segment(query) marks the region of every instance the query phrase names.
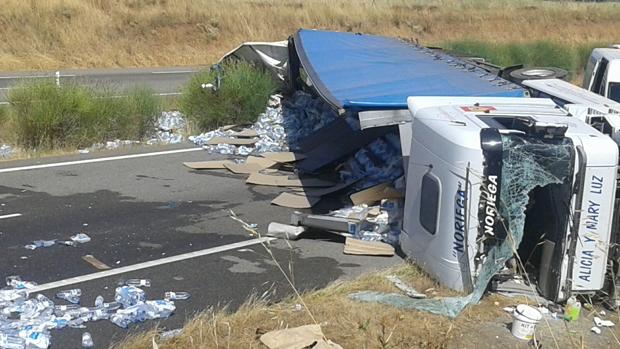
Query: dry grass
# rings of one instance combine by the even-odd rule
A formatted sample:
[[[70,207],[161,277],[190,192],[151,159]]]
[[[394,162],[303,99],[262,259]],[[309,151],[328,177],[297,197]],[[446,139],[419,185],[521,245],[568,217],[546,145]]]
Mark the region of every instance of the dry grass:
[[[493,304],[500,298],[493,296],[484,300],[482,304],[476,306],[476,312],[467,311],[455,321],[446,318],[421,312],[402,310],[376,304],[357,303],[346,298],[351,293],[364,290],[374,290],[386,292],[399,292],[384,276],[390,273],[398,275],[401,279],[413,285],[419,290],[433,288],[437,291],[429,291],[429,295],[450,295],[455,294],[440,287],[416,268],[410,265],[406,265],[366,276],[350,282],[341,282],[321,290],[305,294],[303,298],[316,320],[321,323],[325,336],[345,348],[444,348],[454,337],[454,328],[466,329],[466,323],[476,323],[493,319],[505,315],[500,307]],[[247,303],[236,312],[231,314],[224,311],[207,311],[191,321],[185,326],[183,335],[167,342],[158,344],[161,349],[172,348],[264,348],[257,339],[257,334],[272,330],[303,325],[311,323],[307,313],[302,310],[295,310],[294,305],[299,302],[293,298],[273,305],[263,301],[252,301]],[[153,331],[130,338],[118,344],[113,348],[152,349],[152,337],[157,334]]]
[[[209,64],[240,42],[254,40],[282,40],[301,27],[339,30],[382,34],[420,40],[424,44],[430,45],[465,39],[504,43],[543,40],[557,41],[567,45],[578,45],[591,42],[610,43],[617,39],[617,20],[620,16],[620,4],[591,4],[521,0],[470,1],[384,0],[290,0],[74,0],[3,0],[0,15],[0,70],[50,69],[80,67],[113,67],[191,65]]]

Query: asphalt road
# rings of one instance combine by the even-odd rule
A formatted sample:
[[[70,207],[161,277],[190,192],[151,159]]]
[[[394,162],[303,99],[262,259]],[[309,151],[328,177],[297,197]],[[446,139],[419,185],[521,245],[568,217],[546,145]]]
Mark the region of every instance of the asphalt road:
[[[143,68],[119,69],[62,70],[58,72],[0,72],[0,103],[6,104],[8,92],[24,80],[50,79],[60,84],[75,83],[99,88],[104,87],[118,91],[122,91],[136,87],[148,87],[154,90],[157,95],[178,95],[181,87],[187,82],[191,75],[201,69],[200,67],[171,67],[169,68]]]
[[[97,348],[104,348],[132,333],[158,325],[166,329],[179,328],[189,318],[206,308],[228,306],[234,309],[253,295],[265,295],[271,300],[278,300],[292,292],[262,245],[256,244],[239,223],[229,218],[229,209],[249,223],[257,223],[259,231],[264,231],[271,221],[288,222],[292,210],[270,205],[270,200],[281,191],[277,188],[245,185],[243,177],[222,171],[191,171],[180,164],[185,161],[197,161],[218,158],[200,150],[90,163],[69,163],[65,162],[122,154],[92,154],[50,159],[41,162],[17,161],[0,163],[0,216],[22,214],[0,220],[0,261],[3,276],[18,275],[44,285],[44,293],[51,298],[59,289],[50,283],[75,278],[62,288],[82,288],[82,305],[92,305],[99,294],[112,301],[116,284],[130,278],[150,278],[153,285],[146,290],[149,299],[162,298],[165,291],[188,291],[193,295],[189,301],[176,301],[177,309],[173,317],[160,321],[150,321],[124,330],[107,321],[87,324],[87,329],[93,336]],[[350,278],[365,272],[400,263],[400,258],[349,256],[342,254],[343,241],[330,235],[319,235],[312,238],[291,242],[292,250],[284,241],[273,241],[271,245],[277,260],[288,268],[291,263],[296,286],[303,290],[322,287],[336,280]],[[29,251],[22,246],[39,239],[66,239],[79,231],[91,235],[92,241],[76,247],[57,246]],[[52,333],[52,348],[80,348],[81,329],[63,329]],[[127,271],[116,275],[86,280],[99,271],[81,259],[89,253],[116,270]],[[163,263],[149,268],[134,270],[134,265],[203,250],[204,256]],[[124,153],[139,153],[173,150],[178,147],[130,149]],[[34,168],[25,166],[48,164],[53,167]],[[234,248],[239,241],[251,245]]]

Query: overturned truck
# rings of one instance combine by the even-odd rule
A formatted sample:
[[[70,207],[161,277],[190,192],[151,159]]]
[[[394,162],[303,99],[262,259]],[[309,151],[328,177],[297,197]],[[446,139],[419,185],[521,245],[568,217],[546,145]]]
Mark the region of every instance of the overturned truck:
[[[492,278],[517,270],[536,285],[539,293],[550,300],[560,302],[575,294],[598,294],[616,295],[617,253],[612,245],[620,240],[617,203],[618,145],[615,141],[619,116],[611,110],[601,117],[601,105],[581,105],[558,97],[539,83],[511,82],[471,62],[403,41],[378,36],[309,30],[300,30],[291,37],[286,45],[279,43],[277,54],[253,50],[251,59],[269,66],[287,81],[291,89],[309,91],[323,99],[336,113],[349,121],[353,117],[357,123],[351,127],[360,137],[327,140],[318,153],[353,139],[363,145],[377,135],[369,130],[388,130],[399,133],[406,189],[403,227],[400,241],[403,251],[445,286],[481,296]],[[312,173],[341,155],[337,151],[300,167]],[[611,133],[601,129],[601,118],[614,129]],[[580,96],[580,90],[569,92]]]

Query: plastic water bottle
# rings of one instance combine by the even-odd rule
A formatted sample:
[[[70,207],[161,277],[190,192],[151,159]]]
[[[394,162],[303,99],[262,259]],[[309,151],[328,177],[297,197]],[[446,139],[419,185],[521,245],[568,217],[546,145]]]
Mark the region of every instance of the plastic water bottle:
[[[104,303],[104,299],[103,296],[99,295],[98,295],[95,300],[95,307],[98,308],[102,307]]]
[[[148,279],[128,279],[125,283],[125,285],[129,286],[138,287],[150,287],[151,285],[151,281]]]
[[[115,293],[115,301],[120,303],[125,308],[135,305],[139,302],[143,302],[146,300],[146,296],[143,290],[139,288],[132,286],[124,286],[116,288]]]
[[[78,304],[80,302],[80,298],[82,293],[80,289],[72,289],[68,290],[65,290],[59,291],[56,295],[57,298],[62,299],[74,304]]]
[[[186,300],[190,298],[192,296],[189,294],[191,293],[179,291],[181,292],[176,292],[168,291],[170,292],[165,292],[165,294],[164,298],[167,300]]]
[[[88,332],[84,332],[82,335],[82,347],[85,348],[92,348],[94,345],[91,334]]]
[[[25,341],[24,339],[19,337],[17,334],[3,333],[0,332],[0,348],[11,349],[21,349],[25,348]]]
[[[91,241],[91,239],[87,234],[81,233],[79,233],[70,237],[71,240],[78,243],[85,243]]]

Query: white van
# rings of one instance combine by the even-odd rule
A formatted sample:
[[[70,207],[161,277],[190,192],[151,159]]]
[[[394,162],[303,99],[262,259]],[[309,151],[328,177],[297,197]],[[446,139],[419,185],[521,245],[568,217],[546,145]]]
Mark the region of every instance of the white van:
[[[614,45],[608,48],[597,48],[593,50],[590,57],[585,70],[583,86],[586,89],[606,97],[615,101],[620,102],[620,45]]]

